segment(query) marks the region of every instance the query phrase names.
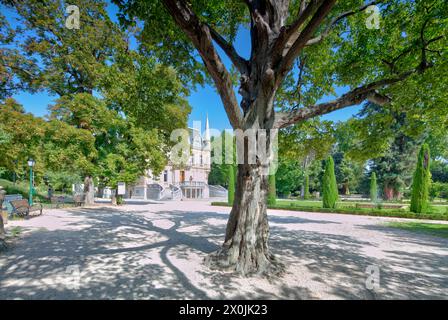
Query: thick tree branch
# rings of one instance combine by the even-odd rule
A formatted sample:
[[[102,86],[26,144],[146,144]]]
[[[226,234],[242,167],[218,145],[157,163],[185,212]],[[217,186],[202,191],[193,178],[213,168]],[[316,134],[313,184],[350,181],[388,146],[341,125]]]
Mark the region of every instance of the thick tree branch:
[[[164,5],[169,13],[173,18],[178,26],[183,30],[198,51],[217,88],[230,122],[234,129],[242,127],[243,117],[236,98],[231,77],[228,71],[222,62],[214,47],[210,28],[205,24],[201,22],[184,0],[163,0]]]
[[[230,59],[235,66],[241,74],[248,74],[249,72],[249,65],[248,61],[240,56],[236,51],[232,44],[231,44],[224,39],[219,33],[215,31],[212,27],[208,26],[210,30],[211,35],[213,39],[222,49]]]
[[[378,4],[382,2],[383,1],[373,1],[363,6],[362,6],[355,10],[345,12],[338,16],[332,19],[332,20],[325,30],[318,36],[307,41],[306,45],[308,46],[311,45],[319,43],[327,37],[328,37],[335,26],[342,20],[357,13],[361,12],[365,10],[370,6]]]
[[[307,42],[312,36],[315,31],[329,13],[335,4],[337,0],[325,0],[319,7],[305,27],[297,38],[297,39],[288,51],[284,57],[281,61],[277,69],[276,88],[280,85],[284,78],[287,73],[291,69],[295,59],[296,59],[300,52],[305,46]]]
[[[289,49],[297,39],[300,33],[298,32],[300,28],[305,22],[313,13],[323,0],[312,0],[307,6],[305,1],[301,1],[298,18],[289,26],[282,29],[280,34],[274,46],[273,54],[274,56],[274,60],[278,58],[282,58],[283,56]]]
[[[374,102],[378,104],[386,104],[390,102],[389,98],[380,95],[376,90],[396,83],[404,80],[420,70],[414,70],[405,72],[395,77],[379,80],[356,88],[336,99],[331,101],[307,107],[296,109],[288,113],[278,113],[276,116],[275,128],[283,128],[293,124],[313,117],[322,115],[350,106],[359,104],[366,100]]]

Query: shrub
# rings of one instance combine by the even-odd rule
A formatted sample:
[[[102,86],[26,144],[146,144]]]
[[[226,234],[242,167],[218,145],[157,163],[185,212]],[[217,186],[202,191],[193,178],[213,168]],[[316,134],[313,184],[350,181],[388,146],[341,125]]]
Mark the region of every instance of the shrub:
[[[306,200],[310,199],[311,195],[310,197],[309,186],[309,176],[307,175],[305,175],[304,190],[304,199]]]
[[[336,202],[338,199],[338,190],[337,185],[334,168],[334,159],[330,156],[326,162],[325,170],[323,178],[323,208],[336,208]]]
[[[374,172],[372,172],[370,183],[370,198],[372,202],[376,203],[377,201],[377,193],[378,195],[377,186],[377,182],[376,173]]]
[[[411,212],[418,213],[423,213],[428,212],[430,179],[431,179],[430,172],[430,153],[429,148],[427,144],[423,144],[420,150],[418,157],[417,166],[413,178],[412,189],[411,204],[410,208]]]

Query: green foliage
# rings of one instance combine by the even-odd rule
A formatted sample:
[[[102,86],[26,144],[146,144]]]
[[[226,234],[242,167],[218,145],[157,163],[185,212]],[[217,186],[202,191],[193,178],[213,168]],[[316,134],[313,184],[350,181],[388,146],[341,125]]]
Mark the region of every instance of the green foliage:
[[[447,183],[448,183],[448,162],[445,160],[433,160],[431,164],[431,171],[432,181],[436,182]]]
[[[76,3],[80,10],[80,30],[71,30],[65,27],[65,5],[58,0],[41,1],[27,0],[12,3],[10,9],[16,14],[20,24],[30,30],[23,33],[17,28],[8,33],[18,33],[12,39],[19,53],[39,62],[38,73],[31,78],[21,78],[19,73],[14,73],[24,86],[36,86],[58,96],[55,104],[50,107],[50,121],[23,114],[23,109],[6,99],[1,108],[8,111],[0,115],[0,134],[7,127],[12,137],[8,143],[8,156],[0,161],[0,165],[23,176],[25,168],[20,167],[30,155],[36,159],[36,179],[40,179],[47,172],[66,172],[97,177],[102,184],[114,188],[118,181],[132,183],[149,169],[156,174],[161,171],[166,163],[170,144],[169,135],[174,128],[185,128],[190,108],[185,98],[188,92],[181,83],[174,68],[160,64],[160,60],[149,58],[129,48],[129,39],[135,30],[131,29],[124,31],[110,19],[105,1],[81,0]],[[6,25],[5,21],[0,18],[0,26]],[[27,68],[28,73],[34,70]]]
[[[12,182],[7,180],[1,179],[0,180],[0,184],[6,192],[6,194],[21,194],[24,199],[28,199],[29,197],[29,182],[27,181],[19,181],[15,184]],[[33,191],[33,195],[35,199],[37,198],[39,202],[46,201],[46,196],[48,195],[39,188],[36,188],[34,192]]]
[[[230,187],[229,186],[229,168],[231,168],[227,162],[232,162],[236,169],[236,142],[235,138],[231,133],[227,131],[223,131],[220,136],[211,138],[211,159],[213,159],[211,166],[211,170],[208,179],[208,183],[214,185],[220,185],[226,188]],[[218,154],[220,151],[221,155]]]
[[[228,165],[228,204],[233,205],[235,194],[235,185],[236,181],[235,176],[235,167],[232,165]]]
[[[276,191],[276,181],[275,176],[276,175],[272,174],[268,176],[268,183],[269,181],[268,191],[267,204],[270,205],[275,205],[277,196]]]
[[[361,162],[357,162],[350,159],[347,154],[341,151],[333,152],[332,158],[333,157],[335,164],[335,170],[336,180],[338,184],[339,188],[343,194],[347,195],[358,190],[360,181],[360,177],[362,176],[364,164]],[[335,147],[339,148],[339,144]]]
[[[437,199],[435,198],[440,198],[448,200],[448,183],[436,182],[432,182],[430,188],[429,195],[432,200]]]
[[[425,213],[428,211],[429,201],[429,190],[431,181],[430,168],[430,153],[428,145],[424,144],[421,148],[418,157],[417,167],[414,174],[412,186],[411,205],[410,210],[415,213]]]
[[[299,189],[303,180],[303,171],[302,167],[298,161],[291,159],[280,158],[278,167],[277,171],[275,175],[276,181],[276,186],[278,194],[282,196],[287,197],[292,194],[295,194]]]
[[[330,152],[335,141],[334,132],[331,121],[324,121],[317,118],[309,120],[281,130],[279,137],[279,153],[282,159],[291,159],[301,161],[307,167],[312,160],[320,160],[325,158]]]
[[[73,184],[77,184],[82,183],[82,179],[79,173],[70,172],[62,171],[47,171],[45,175],[48,180],[48,184],[56,191],[60,191],[71,192],[72,186]]]
[[[372,172],[370,182],[370,198],[372,202],[376,203],[378,199],[377,181],[376,174],[375,172]]]
[[[415,167],[415,155],[426,134],[430,127],[422,124],[400,108],[393,107],[386,108],[370,103],[366,103],[363,107],[356,120],[351,121],[351,125],[353,129],[353,135],[355,140],[349,154],[350,158],[357,158],[362,160],[371,159],[370,167],[376,172],[378,180],[382,188],[383,198],[387,200],[396,199],[400,199],[405,189],[411,184],[412,178],[412,173]]]
[[[305,200],[310,199],[311,195],[310,197],[309,186],[309,176],[307,175],[305,175],[304,188],[304,195],[303,197]]]
[[[338,192],[336,179],[334,169],[334,162],[333,157],[329,156],[326,162],[325,168],[325,172],[323,178],[322,184],[323,192],[323,208],[336,208],[336,202],[338,199]]]

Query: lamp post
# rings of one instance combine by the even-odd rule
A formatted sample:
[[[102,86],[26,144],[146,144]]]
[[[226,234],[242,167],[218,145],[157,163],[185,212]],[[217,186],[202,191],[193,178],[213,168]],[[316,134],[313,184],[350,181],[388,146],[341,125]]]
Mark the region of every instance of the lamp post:
[[[15,186],[16,183],[17,176],[16,172],[17,168],[18,160],[14,160],[14,167],[13,178],[13,182]]]
[[[33,205],[33,168],[35,164],[35,162],[31,157],[28,161],[28,165],[30,169],[30,181],[29,198],[29,204],[30,206]]]

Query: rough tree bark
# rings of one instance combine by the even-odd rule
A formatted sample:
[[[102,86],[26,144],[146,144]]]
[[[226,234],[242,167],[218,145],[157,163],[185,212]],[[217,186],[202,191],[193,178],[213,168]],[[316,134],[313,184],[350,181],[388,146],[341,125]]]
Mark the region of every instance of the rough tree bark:
[[[92,176],[86,176],[84,180],[84,191],[85,201],[85,205],[93,205],[94,203],[94,185]]]
[[[239,272],[244,275],[256,274],[277,275],[284,271],[284,266],[271,252],[268,245],[269,235],[269,225],[267,215],[267,200],[269,189],[269,163],[264,163],[257,157],[255,164],[248,160],[248,150],[250,146],[247,138],[243,143],[244,149],[244,162],[237,165],[236,193],[226,229],[226,235],[222,248],[206,258],[206,264],[214,269],[225,269]],[[271,142],[267,133],[266,151],[270,152]],[[252,129],[263,129],[258,122],[251,125]],[[256,135],[254,144],[258,144],[259,135]],[[268,131],[272,128],[269,121],[266,126]]]
[[[310,106],[299,106],[283,113],[274,111],[275,94],[292,68],[296,59],[305,47],[324,41],[339,22],[347,17],[365,10],[370,5],[380,1],[374,1],[330,19],[326,19],[337,0],[319,0],[303,1],[291,24],[286,24],[290,14],[290,0],[244,0],[250,16],[251,54],[249,61],[239,56],[232,44],[196,15],[191,6],[184,0],[161,0],[175,22],[190,40],[198,52],[219,93],[231,125],[235,129],[280,129],[308,119],[369,100],[381,105],[389,103],[391,99],[380,94],[377,90],[390,86],[430,67],[424,54],[421,62],[416,68],[365,84],[353,89],[335,100]],[[235,270],[243,274],[262,273],[268,274],[280,272],[283,268],[270,253],[268,244],[269,230],[266,208],[266,201],[268,186],[268,176],[264,174],[260,164],[242,163],[238,167],[236,195],[227,226],[225,240],[221,249],[205,260],[210,266]],[[228,57],[241,75],[239,93],[242,98],[239,105],[235,94],[231,76],[216,50],[216,43]],[[436,41],[439,37],[425,42],[421,51],[425,52],[429,43]],[[320,26],[324,27],[318,32]]]
[[[3,218],[0,214],[0,251],[6,248],[6,243],[5,239],[6,235],[4,227]],[[1,211],[1,207],[0,209]]]

